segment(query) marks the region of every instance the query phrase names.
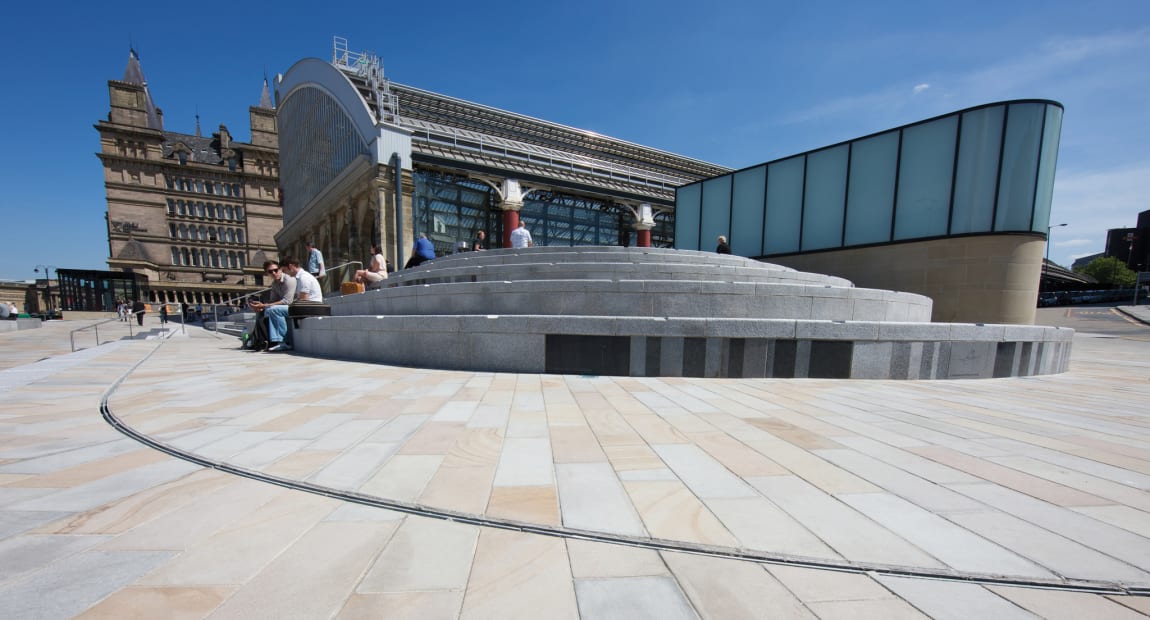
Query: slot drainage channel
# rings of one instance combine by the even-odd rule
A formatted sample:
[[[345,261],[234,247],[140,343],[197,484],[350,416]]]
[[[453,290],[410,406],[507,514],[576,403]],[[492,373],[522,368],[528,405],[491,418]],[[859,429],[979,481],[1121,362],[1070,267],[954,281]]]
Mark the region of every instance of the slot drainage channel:
[[[352,491],[344,491],[260,472],[205,458],[158,441],[124,424],[111,410],[107,400],[138,367],[151,358],[165,341],[161,339],[154,348],[133,365],[103,393],[100,403],[100,412],[107,423],[124,435],[140,443],[179,459],[222,472],[278,486],[362,505],[390,510],[406,514],[498,529],[548,536],[627,546],[660,551],[677,552],[765,564],[851,573],[1050,590],[1107,595],[1150,597],[1150,586],[1129,586],[1116,582],[1074,579],[1032,579],[958,571],[936,570],[860,562],[832,561],[654,538],[636,537],[570,528],[545,526],[504,519],[497,519],[389,500]]]

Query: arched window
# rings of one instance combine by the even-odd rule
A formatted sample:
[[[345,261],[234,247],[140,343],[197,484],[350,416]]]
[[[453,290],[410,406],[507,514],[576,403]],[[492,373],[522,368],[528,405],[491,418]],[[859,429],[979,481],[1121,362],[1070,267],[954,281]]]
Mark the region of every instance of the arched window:
[[[169,223],[169,234],[170,238],[177,238],[177,227],[175,223]]]
[[[217,212],[215,203],[207,203],[207,209],[208,217],[214,219],[217,217]]]
[[[211,227],[201,227],[201,240],[210,241],[216,241],[215,228]]]
[[[178,248],[173,247],[171,250],[171,265],[180,265],[180,252]]]
[[[244,230],[240,229],[236,231],[236,235],[237,241],[238,243],[243,244],[244,242]]]
[[[228,229],[226,232],[226,239],[228,243],[235,243],[235,231],[232,229]]]
[[[195,184],[195,191],[201,194],[204,190],[202,181],[196,179]]]
[[[188,229],[185,224],[179,224],[179,239],[189,239]]]
[[[200,254],[203,266],[207,266],[209,258],[208,251],[206,248],[200,250]]]
[[[176,202],[172,199],[167,199],[167,207],[169,215],[175,215],[177,211],[176,210]]]
[[[185,248],[181,250],[182,260],[181,264],[185,266],[190,265],[189,250]]]
[[[233,185],[233,196],[237,197],[241,196],[241,189],[240,184],[236,183],[234,184]]]
[[[220,264],[219,258],[219,254],[217,251],[213,250],[210,255],[211,259],[211,264],[213,268],[219,268]]]
[[[232,205],[227,205],[226,209],[226,213],[227,213],[226,219],[231,220],[235,219],[234,218],[234,209]]]
[[[215,189],[214,184],[213,182],[209,181],[208,180],[205,184],[205,193],[209,194],[213,194]]]
[[[238,254],[239,266],[242,270],[246,265],[246,258],[245,254],[241,253]]]
[[[228,252],[228,256],[229,264],[230,268],[237,269],[238,267],[237,257],[235,251],[230,251],[232,252]]]
[[[183,200],[178,200],[177,202],[179,215],[183,216],[187,215],[186,204]]]
[[[194,266],[200,266],[200,254],[193,249],[191,252],[192,264]]]
[[[205,204],[201,201],[196,204],[197,215],[200,217],[205,217],[206,214],[205,209]]]

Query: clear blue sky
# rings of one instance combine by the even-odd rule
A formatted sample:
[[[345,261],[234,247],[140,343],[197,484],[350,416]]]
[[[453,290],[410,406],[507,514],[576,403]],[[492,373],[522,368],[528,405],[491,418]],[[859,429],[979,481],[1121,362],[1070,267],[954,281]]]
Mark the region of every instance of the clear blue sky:
[[[4,142],[0,152],[0,279],[32,279],[34,266],[106,269],[105,199],[95,123],[108,115],[107,79],[122,79],[131,44],[139,51],[155,102],[164,110],[166,129],[192,134],[198,110],[205,135],[224,123],[243,142],[250,138],[247,109],[258,102],[262,78],[284,72],[301,57],[330,58],[333,35],[347,37],[351,50],[378,52],[391,80],[736,168],[740,168],[980,103],[1016,98],[1050,98],[1066,106],[1051,223],[1070,224],[1054,231],[1051,258],[1062,264],[1104,249],[1106,229],[1134,226],[1137,213],[1150,207],[1150,0],[1082,0],[801,2],[765,0],[737,2],[591,0],[575,3],[493,2],[342,3],[100,2],[8,3],[0,28],[4,85],[0,97]]]

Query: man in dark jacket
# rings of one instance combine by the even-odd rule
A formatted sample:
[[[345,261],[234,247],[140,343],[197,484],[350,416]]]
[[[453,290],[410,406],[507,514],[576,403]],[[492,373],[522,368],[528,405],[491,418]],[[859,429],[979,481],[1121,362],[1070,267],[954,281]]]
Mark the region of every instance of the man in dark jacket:
[[[144,316],[146,307],[143,301],[139,299],[135,299],[132,304],[132,311],[135,315],[139,326],[143,325]]]

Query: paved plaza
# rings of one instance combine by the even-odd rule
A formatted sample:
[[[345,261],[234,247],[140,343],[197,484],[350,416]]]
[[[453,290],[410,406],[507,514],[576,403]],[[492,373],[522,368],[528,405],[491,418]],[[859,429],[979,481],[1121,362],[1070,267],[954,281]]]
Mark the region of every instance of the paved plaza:
[[[165,336],[150,316],[143,335],[70,352],[70,321],[0,336],[0,616],[6,618],[972,618],[1140,618],[1150,611],[1150,327],[1120,337],[1078,331],[1069,373],[1048,376],[960,381],[642,378],[437,371],[240,351],[237,340],[192,327]]]

